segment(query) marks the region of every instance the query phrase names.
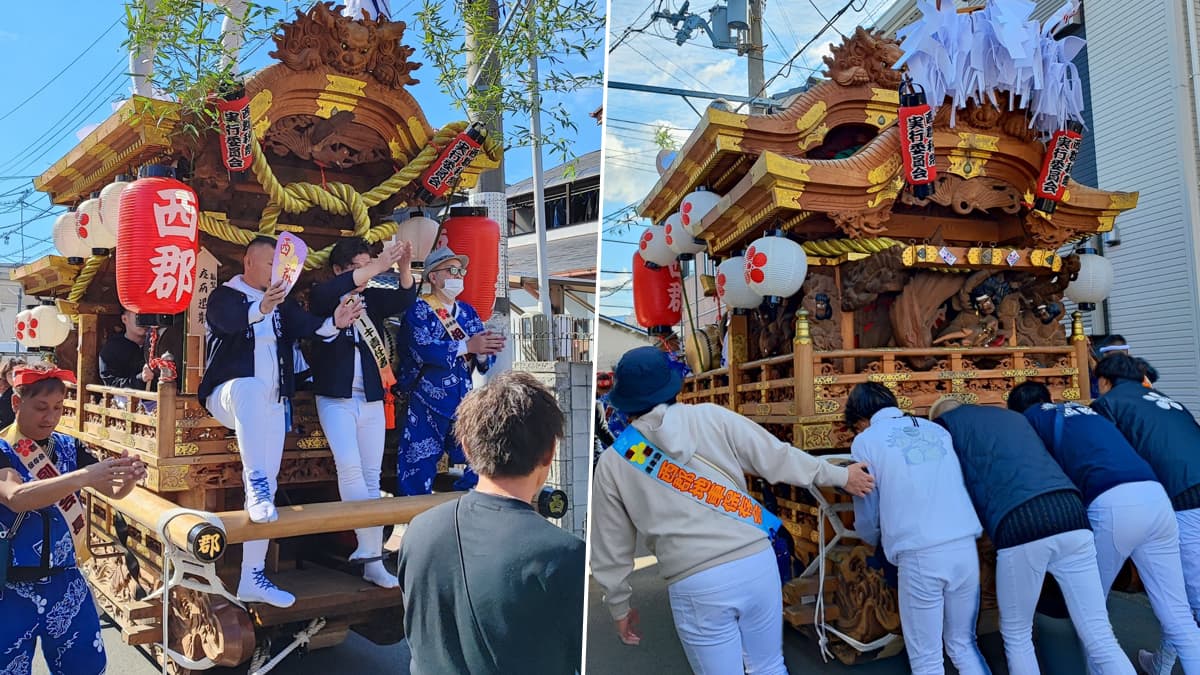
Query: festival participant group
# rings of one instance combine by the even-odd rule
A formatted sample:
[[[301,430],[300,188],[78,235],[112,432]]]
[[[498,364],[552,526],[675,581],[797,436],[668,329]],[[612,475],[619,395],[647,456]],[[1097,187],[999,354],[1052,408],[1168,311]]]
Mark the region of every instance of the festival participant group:
[[[458,300],[470,260],[442,246],[425,257],[421,285],[411,271],[413,248],[404,240],[386,246],[375,257],[361,238],[338,240],[329,257],[333,277],[311,289],[307,310],[291,297],[284,282],[271,283],[276,240],[258,236],[244,249],[242,272],[214,290],[207,303],[207,366],[197,396],[214,418],[234,432],[241,453],[246,510],[252,523],[270,523],[278,518],[275,501],[285,436],[291,424],[291,397],[301,385],[315,392],[318,414],[335,461],[339,493],[344,502],[379,498],[386,429],[393,426],[395,392],[409,397],[398,453],[398,492],[402,495],[429,494],[443,453],[455,464],[471,464],[454,487],[471,491],[470,526],[460,525],[456,501],[433,509],[413,521],[415,543],[403,546],[399,578],[385,567],[384,527],[356,529],[357,546],[349,562],[363,564],[362,578],[383,589],[403,586],[414,672],[442,672],[419,664],[448,664],[454,672],[511,672],[535,646],[519,635],[497,640],[505,631],[499,618],[549,621],[547,634],[560,646],[542,654],[543,672],[568,672],[579,666],[582,637],[584,542],[541,518],[530,504],[545,482],[565,424],[553,393],[528,374],[502,373],[470,396],[472,372],[487,372],[506,342],[504,336],[487,331],[473,307]],[[0,398],[0,419],[9,408],[12,414],[0,435],[0,551],[11,563],[0,568],[0,673],[29,673],[37,641],[52,673],[89,674],[104,672],[106,659],[96,611],[79,566],[87,559],[81,489],[90,488],[116,500],[127,496],[148,471],[143,463],[127,454],[99,460],[72,437],[56,431],[73,372],[12,359],[1,370],[9,386]],[[99,368],[104,385],[143,390],[157,378],[142,356],[146,333],[131,311],[122,312],[122,329],[101,350]],[[237,600],[287,608],[297,599],[266,576],[267,539],[244,542]],[[367,286],[374,277],[398,269],[398,288]],[[392,318],[400,318],[395,364],[387,343]],[[522,576],[511,572],[532,558],[545,561]],[[511,546],[494,547],[488,535],[506,531]],[[464,608],[484,619],[456,625]],[[473,417],[459,429],[454,424],[460,407]],[[393,541],[398,549],[406,525],[397,525]],[[307,340],[308,360],[298,346]]]
[[[1028,380],[1009,391],[1006,408],[968,404],[949,395],[934,402],[926,419],[902,411],[892,390],[876,382],[855,385],[844,408],[844,424],[854,432],[851,466],[841,468],[782,442],[749,420],[719,405],[678,403],[682,380],[666,354],[651,346],[628,351],[617,364],[606,399],[629,423],[599,455],[593,483],[590,567],[622,642],[635,646],[642,640],[630,581],[637,542],[644,539],[666,578],[674,623],[689,663],[696,673],[784,673],[781,582],[787,575],[778,522],[747,494],[746,473],[798,486],[833,486],[854,495],[854,531],[898,570],[899,613],[910,667],[916,674],[944,673],[944,652],[961,674],[990,673],[975,637],[981,593],[977,541],[984,532],[996,550],[996,595],[1008,672],[1019,675],[1040,673],[1033,637],[1034,614],[1047,584],[1056,584],[1087,658],[1089,672],[1126,675],[1138,672],[1115,637],[1105,599],[1125,561],[1134,562],[1162,631],[1162,645],[1139,652],[1140,672],[1169,674],[1178,659],[1186,674],[1200,672],[1200,426],[1182,404],[1151,387],[1148,364],[1130,356],[1123,340],[1112,340],[1093,365],[1097,398],[1089,405],[1053,402],[1047,386]]]

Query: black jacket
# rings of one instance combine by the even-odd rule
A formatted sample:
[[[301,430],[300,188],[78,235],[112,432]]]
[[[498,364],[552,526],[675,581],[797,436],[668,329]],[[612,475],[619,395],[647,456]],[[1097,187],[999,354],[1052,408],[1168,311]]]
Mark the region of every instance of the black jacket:
[[[243,293],[226,285],[220,285],[212,293],[209,299],[206,316],[208,327],[207,352],[207,367],[198,390],[198,397],[203,403],[218,385],[233,379],[254,376],[254,330],[249,321],[249,312],[252,301]],[[326,320],[306,312],[294,300],[288,299],[279,305],[277,311],[261,320],[271,321],[276,317],[275,329],[280,378],[279,391],[281,398],[289,397],[295,392],[294,369],[294,344],[296,340],[314,336]]]
[[[1183,405],[1153,389],[1146,388],[1139,382],[1121,381],[1106,394],[1093,402],[1092,407],[1102,415],[1112,421],[1142,458],[1148,462],[1171,498],[1176,510],[1191,510],[1196,496],[1192,491],[1200,484],[1200,426]]]
[[[146,363],[145,355],[142,346],[130,340],[122,333],[110,337],[101,350],[99,356],[99,373],[102,383],[107,386],[145,390],[147,385],[141,378],[142,370]]]
[[[354,373],[353,358],[361,358],[364,389],[367,401],[383,400],[384,394],[379,370],[365,342],[355,340],[353,326],[341,330],[335,338],[328,340],[317,338],[312,343],[312,371],[315,393],[327,397],[350,398]],[[382,337],[388,330],[385,319],[403,313],[416,301],[416,283],[409,289],[366,288],[362,294],[367,314]],[[331,315],[344,294],[354,291],[353,270],[338,275],[313,289],[310,298],[310,307],[318,315]]]

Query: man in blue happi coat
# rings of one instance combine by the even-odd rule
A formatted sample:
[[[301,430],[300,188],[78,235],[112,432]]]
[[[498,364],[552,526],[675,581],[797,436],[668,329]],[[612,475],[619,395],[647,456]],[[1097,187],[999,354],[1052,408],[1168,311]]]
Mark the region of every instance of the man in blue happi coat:
[[[18,369],[14,376],[13,404],[17,420],[0,433],[0,575],[0,673],[19,675],[31,674],[36,644],[41,641],[43,658],[53,675],[90,675],[105,672],[106,660],[96,609],[89,589],[77,566],[86,554],[86,513],[80,490],[88,487],[111,499],[123,499],[146,474],[144,463],[125,455],[100,461],[86,451],[78,439],[54,431],[61,417],[66,390],[64,381],[75,382],[73,373],[48,366]]]
[[[443,453],[449,453],[452,463],[465,463],[465,456],[450,432],[457,407],[471,387],[472,372],[487,372],[494,361],[494,355],[504,348],[505,336],[487,331],[475,309],[468,304],[454,299],[462,292],[469,259],[444,247],[432,251],[425,261],[424,281],[428,283],[431,291],[417,300],[405,315],[399,338],[399,383],[411,393],[404,432],[400,444],[398,460],[398,490],[405,495],[430,494],[438,462]],[[469,469],[454,487],[467,490],[475,484],[476,476]]]

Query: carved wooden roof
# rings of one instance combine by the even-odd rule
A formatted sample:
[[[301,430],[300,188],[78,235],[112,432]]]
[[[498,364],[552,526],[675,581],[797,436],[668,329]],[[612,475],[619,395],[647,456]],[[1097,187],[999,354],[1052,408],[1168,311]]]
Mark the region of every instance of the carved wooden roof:
[[[414,49],[401,44],[405,23],[366,19],[352,20],[333,10],[333,2],[319,2],[280,28],[273,56],[281,61],[254,74],[245,82],[255,131],[280,182],[345,182],[362,192],[379,184],[415,156],[435,133],[418,103],[405,89],[421,64],[407,61]],[[48,192],[56,204],[74,204],[113,180],[115,176],[159,156],[170,158],[190,157],[193,169],[192,183],[205,209],[228,213],[233,222],[251,227],[267,201],[255,180],[233,180],[223,166],[215,131],[195,149],[171,135],[180,118],[173,103],[133,98],[34,182],[37,189]],[[460,190],[475,186],[479,174],[500,164],[481,152],[459,182]],[[381,213],[391,205],[390,200],[379,207]]]
[[[894,42],[860,29],[826,60],[828,79],[799,96],[781,114],[749,116],[711,107],[640,207],[641,214],[657,222],[678,209],[682,197],[701,185],[724,196],[699,226],[713,253],[722,254],[744,245],[770,227],[782,227],[803,239],[881,237],[972,246],[982,244],[1053,248],[1090,233],[1110,231],[1117,215],[1137,205],[1137,193],[1108,192],[1070,182],[1063,201],[1049,220],[1028,206],[1046,148],[1029,130],[1023,111],[1009,112],[1003,95],[999,107],[973,105],[957,112],[954,128],[950,128],[950,106],[941,106],[935,120],[935,143],[940,180],[931,199],[917,201],[903,187],[897,119],[899,74],[888,67],[898,53]]]

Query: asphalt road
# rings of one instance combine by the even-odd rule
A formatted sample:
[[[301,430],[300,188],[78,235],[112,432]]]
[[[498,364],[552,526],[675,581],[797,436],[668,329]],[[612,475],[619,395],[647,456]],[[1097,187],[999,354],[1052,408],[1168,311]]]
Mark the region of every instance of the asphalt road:
[[[334,673],[408,675],[410,654],[406,641],[381,648],[352,632],[342,644],[308,653],[293,652],[271,671],[283,675],[327,675]],[[108,658],[108,673],[119,675],[154,675],[162,670],[139,650],[122,643],[120,630],[102,617],[103,632]],[[39,654],[31,671],[33,675],[50,675]]]
[[[588,633],[586,643],[586,675],[629,675],[645,673],[656,675],[687,675],[691,672],[675,632],[669,607],[666,586],[657,571],[656,564],[650,559],[640,559],[632,579],[635,607],[639,609],[643,639],[638,647],[627,647],[617,639],[608,613],[601,603],[601,592],[594,582],[590,584],[588,606]],[[786,664],[792,674],[813,673],[855,675],[889,675],[910,673],[905,655],[849,667],[835,661],[824,663],[815,642],[789,627],[785,631],[784,651]],[[1157,647],[1159,639],[1159,626],[1144,595],[1113,593],[1109,600],[1110,613],[1118,639],[1135,664],[1137,649]],[[1035,635],[1042,672],[1048,675],[1071,675],[1086,673],[1081,649],[1069,621],[1048,619],[1039,615],[1035,625]],[[1001,638],[997,632],[980,637],[981,649],[995,675],[1007,674]],[[946,673],[957,673],[947,660]],[[1183,673],[1178,665],[1174,673]]]

